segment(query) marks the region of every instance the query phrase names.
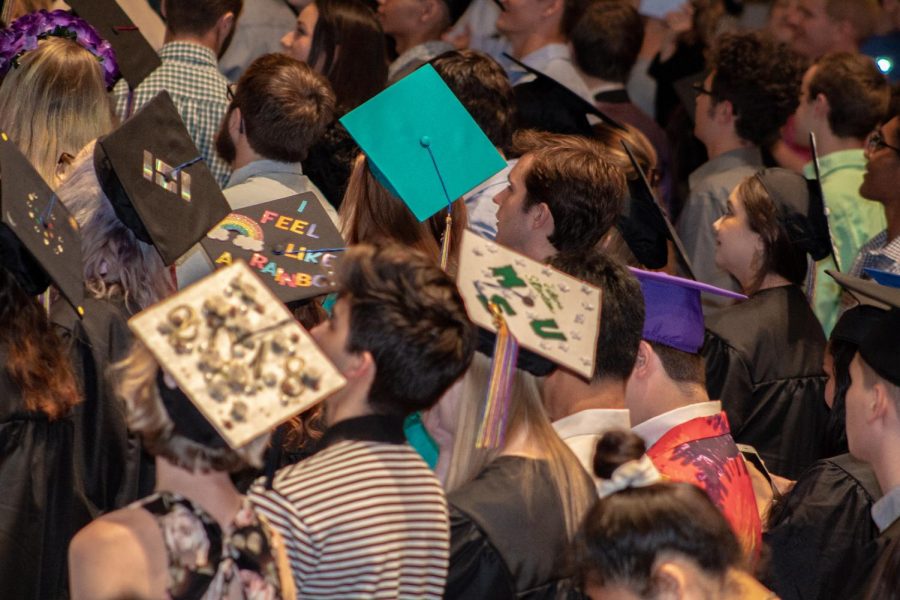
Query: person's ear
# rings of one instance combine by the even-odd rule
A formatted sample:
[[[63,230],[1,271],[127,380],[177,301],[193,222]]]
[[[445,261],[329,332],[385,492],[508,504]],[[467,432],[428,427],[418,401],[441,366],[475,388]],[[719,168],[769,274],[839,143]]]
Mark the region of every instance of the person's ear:
[[[869,396],[866,400],[867,404],[866,409],[867,423],[871,423],[877,421],[882,421],[889,416],[891,412],[896,416],[896,410],[891,411],[893,402],[885,383],[882,381],[876,381],[872,386]]]
[[[244,135],[244,127],[242,115],[240,108],[234,107],[230,112],[228,116],[228,127],[232,138],[236,138],[239,135]]]
[[[653,352],[649,343],[642,339],[639,344],[634,367],[631,376],[640,379],[646,379],[652,371]]]
[[[664,561],[655,567],[653,572],[654,588],[656,592],[655,598],[662,600],[681,600],[685,595],[685,591],[688,586],[688,575],[682,566],[676,562]]]
[[[822,120],[827,119],[830,109],[830,105],[826,96],[820,92],[813,101],[813,113],[818,119]]]
[[[549,229],[549,236],[554,231],[555,223],[548,204],[544,202],[540,202],[533,205],[529,210],[534,230],[539,230]]]
[[[370,381],[374,379],[376,367],[372,354],[366,350],[354,353],[351,353],[343,365],[342,374],[349,379]]]
[[[713,115],[716,122],[722,125],[728,125],[732,123],[736,120],[736,117],[733,104],[728,100],[721,100],[712,107]]]
[[[565,0],[547,0],[544,9],[541,14],[545,18],[561,12],[564,10]]]
[[[218,39],[221,45],[229,36],[231,34],[236,22],[236,15],[230,11],[220,17],[216,25]]]

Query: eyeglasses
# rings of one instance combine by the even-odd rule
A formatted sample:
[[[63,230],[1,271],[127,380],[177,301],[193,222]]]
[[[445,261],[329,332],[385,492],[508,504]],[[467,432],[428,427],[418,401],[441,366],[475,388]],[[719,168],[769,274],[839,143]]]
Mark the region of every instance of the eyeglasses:
[[[228,83],[226,90],[226,97],[229,102],[233,102],[235,95],[236,83]]]
[[[867,137],[865,145],[868,153],[872,154],[883,148],[888,148],[900,155],[900,147],[893,146],[884,141],[884,137],[881,131],[877,130],[874,131]]]
[[[702,83],[696,82],[691,85],[691,89],[692,88],[696,95],[705,95],[714,96],[713,92],[705,88]]]

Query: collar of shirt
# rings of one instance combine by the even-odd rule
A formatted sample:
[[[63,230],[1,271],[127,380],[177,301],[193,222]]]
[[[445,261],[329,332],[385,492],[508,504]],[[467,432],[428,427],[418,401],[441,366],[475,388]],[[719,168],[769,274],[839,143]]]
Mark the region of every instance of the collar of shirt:
[[[231,187],[242,183],[252,177],[262,175],[274,173],[285,173],[297,175],[303,175],[301,163],[288,163],[267,159],[263,159],[251,162],[234,171],[231,176],[226,187]]]
[[[900,486],[896,486],[873,504],[871,509],[872,517],[880,532],[884,532],[889,527],[900,517]]]
[[[519,60],[530,67],[544,73],[547,65],[550,61],[557,59],[571,60],[571,54],[566,44],[554,43],[541,47],[533,51]],[[502,63],[510,75],[514,74],[518,76],[516,83],[525,82],[521,79],[526,75],[533,77],[527,70],[515,63],[504,58]]]
[[[195,43],[182,41],[175,41],[164,44],[160,52],[160,59],[164,62],[169,61],[173,61],[203,66],[210,66],[217,69],[217,59],[215,54],[210,48]]]
[[[652,418],[638,425],[632,426],[632,431],[644,439],[648,449],[654,445],[657,441],[671,429],[686,422],[696,418],[713,416],[721,412],[721,401],[706,401],[677,408]]]
[[[864,277],[863,268],[874,268],[894,273],[900,273],[900,236],[888,242],[887,237],[887,231],[883,230],[861,247],[850,273],[852,276]]]
[[[552,425],[561,439],[565,440],[576,436],[601,434],[612,429],[630,429],[630,415],[628,409],[588,409],[570,415],[553,422]]]
[[[761,152],[757,146],[748,146],[735,149],[725,153],[710,160],[695,170],[689,177],[689,185],[691,189],[698,187],[700,181],[712,175],[740,167],[754,166],[763,167]]]
[[[404,418],[399,416],[374,414],[347,419],[339,422],[328,428],[321,440],[322,448],[346,440],[379,442],[393,444],[402,444],[406,442],[403,426]]]
[[[865,169],[866,161],[862,148],[837,151],[818,158],[819,162],[821,177],[824,179],[836,171],[844,169],[851,168],[860,170]],[[805,177],[810,178],[815,177],[815,170],[811,161],[805,165],[803,169]]]

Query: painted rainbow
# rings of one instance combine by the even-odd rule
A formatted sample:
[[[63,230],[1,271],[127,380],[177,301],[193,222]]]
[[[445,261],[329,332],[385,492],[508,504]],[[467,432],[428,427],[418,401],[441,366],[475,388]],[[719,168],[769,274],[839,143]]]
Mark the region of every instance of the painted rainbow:
[[[259,241],[264,241],[264,235],[262,229],[258,223],[252,219],[244,215],[237,213],[231,213],[219,223],[218,227],[246,236]]]

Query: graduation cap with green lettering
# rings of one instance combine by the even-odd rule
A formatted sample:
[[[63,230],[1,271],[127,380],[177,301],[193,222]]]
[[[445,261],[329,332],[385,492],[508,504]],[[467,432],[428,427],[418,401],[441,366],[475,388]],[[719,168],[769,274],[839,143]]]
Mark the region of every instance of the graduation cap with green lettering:
[[[94,156],[94,166],[101,186],[121,221],[142,241],[154,245],[167,265],[171,265],[231,212],[222,192],[190,136],[167,92],[162,91],[111,134],[97,141]]]
[[[385,188],[407,205],[419,221],[424,221],[504,168],[507,163],[431,65],[426,64],[346,115],[339,120],[364,152],[374,175]]]
[[[255,271],[282,302],[290,302],[333,292],[334,269],[346,244],[339,231],[329,217],[316,194],[309,192],[242,208],[233,212],[207,233],[200,245],[218,268],[229,265],[235,260],[242,259]]]
[[[74,13],[89,22],[103,38],[109,41],[115,51],[119,69],[132,91],[149,75],[162,64],[159,56],[137,27],[115,0],[67,0]]]
[[[43,292],[52,281],[79,315],[83,317],[84,286],[81,241],[77,223],[52,190],[7,135],[3,132],[0,136],[0,168],[2,168],[0,206],[3,224],[0,228],[0,258],[4,267],[11,271],[25,291],[32,296]]]

